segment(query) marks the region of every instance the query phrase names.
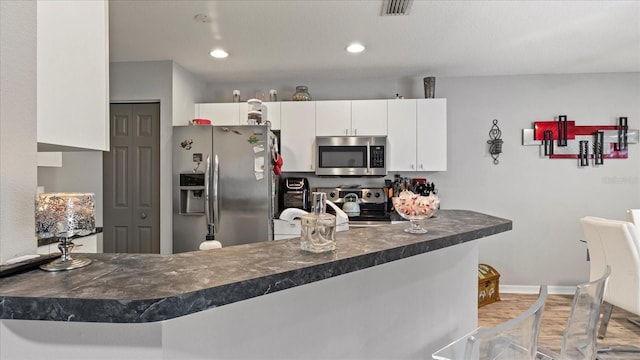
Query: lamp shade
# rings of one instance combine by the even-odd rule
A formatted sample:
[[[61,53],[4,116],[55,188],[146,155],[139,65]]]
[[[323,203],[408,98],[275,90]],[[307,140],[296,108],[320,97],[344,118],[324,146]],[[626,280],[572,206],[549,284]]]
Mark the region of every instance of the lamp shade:
[[[92,233],[95,229],[95,218],[94,214],[95,206],[95,195],[92,193],[42,193],[36,198],[35,215],[35,219],[36,233],[38,238],[61,237],[71,237],[77,235],[86,235]]]

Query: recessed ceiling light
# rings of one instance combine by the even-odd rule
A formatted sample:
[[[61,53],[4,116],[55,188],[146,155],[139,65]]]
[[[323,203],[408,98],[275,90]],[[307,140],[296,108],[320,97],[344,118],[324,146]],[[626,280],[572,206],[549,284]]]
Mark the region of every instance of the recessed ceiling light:
[[[214,49],[214,50],[210,52],[210,54],[212,57],[220,59],[228,57],[229,54],[224,50],[222,49]]]
[[[362,44],[356,43],[352,43],[354,44],[350,44],[346,49],[348,52],[353,53],[359,53],[365,50],[365,48]]]

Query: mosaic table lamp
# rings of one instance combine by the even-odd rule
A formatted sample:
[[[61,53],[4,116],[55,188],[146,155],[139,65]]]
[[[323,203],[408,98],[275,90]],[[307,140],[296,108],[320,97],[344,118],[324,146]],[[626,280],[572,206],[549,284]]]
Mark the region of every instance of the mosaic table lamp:
[[[41,266],[42,270],[53,271],[69,270],[86,266],[92,262],[88,259],[72,259],[70,254],[74,246],[71,238],[75,236],[83,236],[95,232],[95,219],[94,215],[95,203],[95,195],[91,193],[43,193],[38,195],[36,202],[35,217],[36,233],[40,239],[55,237],[59,238],[58,249],[63,253],[61,257],[47,264]]]

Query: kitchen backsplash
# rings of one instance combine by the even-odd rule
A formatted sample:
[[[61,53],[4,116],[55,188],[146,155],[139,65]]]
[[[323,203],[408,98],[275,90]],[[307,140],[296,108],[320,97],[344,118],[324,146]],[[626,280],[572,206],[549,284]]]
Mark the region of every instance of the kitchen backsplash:
[[[335,187],[339,185],[360,185],[364,187],[382,187],[385,183],[385,179],[393,180],[396,173],[403,177],[416,178],[425,178],[430,182],[434,182],[440,191],[442,187],[438,180],[438,173],[432,172],[397,172],[389,173],[384,177],[321,177],[317,176],[313,173],[307,172],[284,172],[281,177],[306,177],[312,190],[319,187]]]

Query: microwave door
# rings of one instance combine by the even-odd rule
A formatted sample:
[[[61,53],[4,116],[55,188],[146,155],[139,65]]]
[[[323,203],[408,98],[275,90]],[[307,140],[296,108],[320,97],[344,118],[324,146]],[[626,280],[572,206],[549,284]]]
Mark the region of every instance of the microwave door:
[[[363,175],[367,175],[366,171],[368,167],[367,153],[368,154],[367,146],[320,146],[318,150],[318,165],[316,170],[316,174],[321,175],[354,175],[358,176]]]

